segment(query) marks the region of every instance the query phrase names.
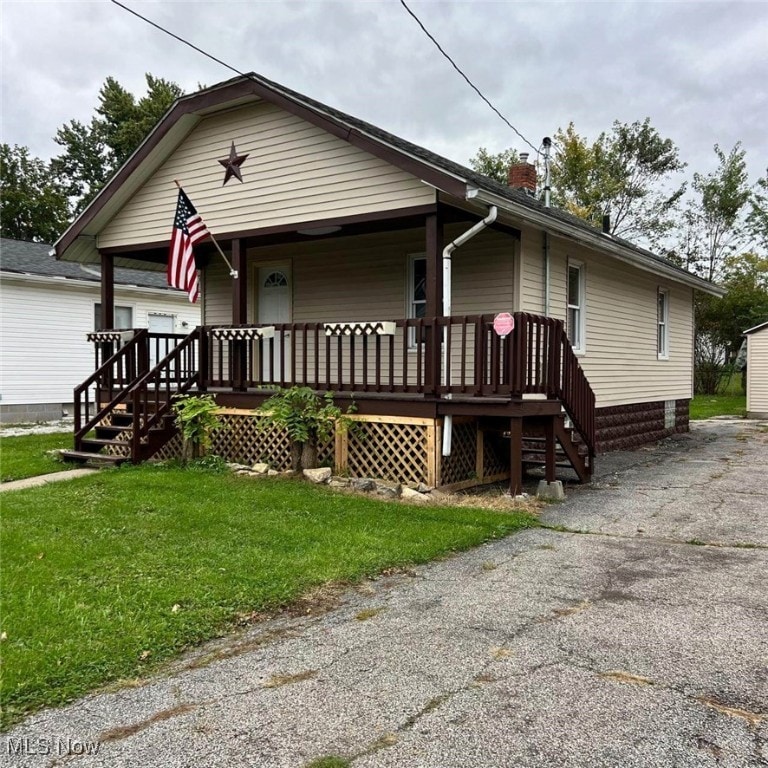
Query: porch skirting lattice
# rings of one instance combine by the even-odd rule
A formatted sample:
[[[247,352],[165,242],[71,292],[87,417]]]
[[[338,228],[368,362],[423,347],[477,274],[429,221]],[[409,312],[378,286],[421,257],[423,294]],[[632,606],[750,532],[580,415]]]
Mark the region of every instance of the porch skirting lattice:
[[[423,483],[429,486],[458,489],[509,478],[509,444],[498,433],[484,430],[477,421],[467,417],[454,418],[451,456],[442,457],[443,419],[353,415],[348,417],[353,423],[349,430],[337,429],[333,437],[318,447],[319,465],[332,467],[334,472],[355,478],[370,477],[414,486]],[[221,409],[217,415],[223,427],[214,433],[210,452],[228,461],[249,465],[263,461],[279,472],[291,469],[290,441],[285,430],[268,423],[264,417],[250,410]],[[182,457],[182,438],[177,433],[151,457],[156,462]],[[130,455],[128,445],[107,446],[105,451],[113,455]],[[118,436],[124,440],[130,439],[130,430]],[[102,425],[112,422],[108,415]]]

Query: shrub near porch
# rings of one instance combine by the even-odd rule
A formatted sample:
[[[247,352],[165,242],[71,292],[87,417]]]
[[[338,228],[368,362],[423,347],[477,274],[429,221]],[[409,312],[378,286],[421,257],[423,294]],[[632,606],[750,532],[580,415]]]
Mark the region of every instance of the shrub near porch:
[[[1,536],[3,589],[3,719],[6,725],[43,706],[60,705],[110,681],[139,676],[188,647],[231,629],[240,615],[288,604],[316,585],[332,581],[351,582],[390,567],[423,562],[536,524],[533,517],[521,513],[432,506],[414,507],[332,492],[291,479],[252,480],[192,467],[188,469],[144,465],[111,470],[63,484],[14,492],[5,497]]]

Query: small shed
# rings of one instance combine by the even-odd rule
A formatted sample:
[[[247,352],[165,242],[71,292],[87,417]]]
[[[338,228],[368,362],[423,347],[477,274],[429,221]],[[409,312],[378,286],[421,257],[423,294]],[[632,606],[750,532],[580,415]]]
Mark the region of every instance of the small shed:
[[[747,416],[753,418],[768,418],[768,320],[746,331],[745,335],[747,339]]]

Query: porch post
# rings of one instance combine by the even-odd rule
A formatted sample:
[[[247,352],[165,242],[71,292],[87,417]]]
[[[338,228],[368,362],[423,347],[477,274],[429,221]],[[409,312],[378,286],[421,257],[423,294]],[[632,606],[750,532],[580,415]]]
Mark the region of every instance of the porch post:
[[[110,330],[114,328],[114,266],[113,257],[100,251],[101,263],[101,293],[100,324],[102,330]]]
[[[425,222],[426,280],[426,299],[425,314],[426,318],[434,318],[443,315],[443,291],[442,268],[443,234],[443,220],[439,206],[436,213],[427,215]],[[436,394],[440,383],[441,365],[441,335],[439,327],[435,324],[429,324],[425,331],[425,389]]]
[[[247,296],[248,292],[245,250],[242,239],[236,237],[231,243],[232,268],[237,271],[237,278],[232,279],[232,325],[247,324]],[[232,341],[233,384],[235,389],[245,390],[248,367],[248,354],[247,341]]]

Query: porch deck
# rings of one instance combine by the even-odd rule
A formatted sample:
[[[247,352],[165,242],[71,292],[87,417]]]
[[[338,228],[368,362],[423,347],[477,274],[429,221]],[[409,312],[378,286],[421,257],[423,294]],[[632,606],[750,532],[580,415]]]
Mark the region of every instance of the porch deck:
[[[526,444],[542,440],[541,463],[546,463],[548,479],[554,479],[557,444],[574,466],[578,461],[574,442],[582,443],[583,466],[575,466],[583,480],[588,475],[594,453],[594,396],[558,320],[517,312],[513,331],[504,338],[495,333],[491,314],[339,323],[301,323],[257,325],[202,326],[186,336],[115,331],[92,334],[97,371],[75,390],[75,448],[82,452],[87,432],[104,424],[118,408],[131,413],[131,422],[124,431],[130,443],[131,460],[148,459],[172,434],[169,417],[171,397],[186,392],[210,392],[222,407],[254,409],[278,387],[307,386],[318,392],[332,391],[339,404],[354,399],[358,414],[443,421],[448,417],[468,417],[509,438],[512,484],[519,488]]]

